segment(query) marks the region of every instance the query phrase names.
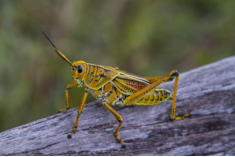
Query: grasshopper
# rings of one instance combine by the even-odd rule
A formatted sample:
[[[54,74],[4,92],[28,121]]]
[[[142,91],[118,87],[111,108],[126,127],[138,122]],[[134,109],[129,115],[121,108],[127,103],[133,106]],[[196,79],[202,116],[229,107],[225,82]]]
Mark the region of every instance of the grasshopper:
[[[123,106],[133,105],[137,106],[142,105],[156,105],[169,100],[172,100],[172,105],[170,117],[171,120],[178,120],[183,119],[189,116],[189,114],[185,114],[182,116],[175,116],[176,100],[177,87],[179,78],[179,74],[176,70],[172,70],[169,74],[165,76],[147,77],[141,77],[125,72],[113,67],[88,63],[82,60],[76,61],[72,63],[55,45],[45,32],[43,33],[54,49],[57,54],[71,66],[72,74],[74,81],[66,86],[65,92],[66,108],[58,111],[62,112],[70,108],[69,97],[69,89],[74,87],[78,87],[85,86],[85,90],[80,106],[79,105],[74,127],[71,133],[66,137],[70,138],[74,135],[77,130],[79,118],[84,106],[89,92],[90,93],[103,104],[105,108],[111,112],[118,122],[118,125],[114,133],[116,140],[123,146],[125,146],[123,142],[118,134],[121,126],[123,122],[121,115],[111,107],[116,105]],[[175,78],[173,93],[172,95],[169,90],[165,89],[161,89],[155,88],[164,82],[173,81]]]

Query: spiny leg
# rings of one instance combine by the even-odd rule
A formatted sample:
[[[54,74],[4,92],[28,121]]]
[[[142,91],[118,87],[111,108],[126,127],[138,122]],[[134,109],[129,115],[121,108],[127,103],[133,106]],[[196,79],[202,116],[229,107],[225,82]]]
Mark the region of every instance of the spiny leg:
[[[175,73],[179,73],[177,71],[173,70],[170,74],[166,76],[151,77],[147,77],[145,78],[151,82],[151,84],[145,87],[133,94],[129,96],[125,99],[123,103],[124,105],[126,104],[128,105],[133,104],[138,101],[142,98],[147,94],[151,92],[152,92],[152,90],[161,84],[165,82],[167,82],[173,80]]]
[[[190,114],[186,113],[187,114],[183,114],[185,115],[181,117],[179,116],[175,116],[176,101],[177,85],[178,87],[179,74],[176,70],[172,70],[168,76],[164,76],[150,77],[146,77],[147,81],[148,80],[152,83],[154,83],[156,81],[163,80],[163,82],[172,81],[175,77],[175,82],[174,87],[172,99],[173,99],[171,112],[170,119],[173,120],[178,120],[183,119],[190,116]]]
[[[65,95],[66,107],[65,109],[61,109],[57,112],[63,112],[69,109],[70,108],[69,97],[69,89],[70,89],[77,86],[77,83],[76,82],[72,82],[74,83],[67,84],[65,91]]]
[[[170,119],[173,120],[180,120],[190,116],[188,113],[187,113],[182,116],[175,116],[176,101],[177,87],[178,86],[179,74],[177,71],[176,73],[173,73],[175,74],[171,76],[175,77],[175,80],[173,94],[173,99],[171,112]]]
[[[159,76],[149,77],[145,77],[145,79],[146,79],[152,83],[158,81],[162,81],[162,83],[165,82],[172,81],[177,73],[179,73],[175,70],[172,70],[168,75],[164,76]]]
[[[173,96],[173,100],[171,112],[170,119],[175,120],[179,120],[191,116],[188,113],[181,117],[177,116],[177,117],[175,116],[176,100],[177,86],[178,84],[179,74],[176,70],[172,70],[169,75],[165,76],[151,77],[147,77],[145,78],[151,82],[151,84],[133,94],[126,98],[123,103],[124,105],[127,104],[133,104],[137,102],[141,99],[147,94],[148,94],[156,87],[165,82],[172,81],[175,77],[174,91]]]
[[[115,131],[114,135],[116,139],[122,146],[123,147],[125,147],[124,142],[123,142],[118,134],[121,126],[123,122],[121,115],[110,106],[109,104],[105,103],[104,104],[105,108],[109,110],[114,116],[119,123]]]
[[[78,111],[76,119],[73,130],[67,137],[69,138],[73,137],[71,136],[74,135],[77,129],[78,125],[79,118],[82,111],[84,107],[88,94],[88,93],[86,90],[82,99],[82,101],[78,109]]]

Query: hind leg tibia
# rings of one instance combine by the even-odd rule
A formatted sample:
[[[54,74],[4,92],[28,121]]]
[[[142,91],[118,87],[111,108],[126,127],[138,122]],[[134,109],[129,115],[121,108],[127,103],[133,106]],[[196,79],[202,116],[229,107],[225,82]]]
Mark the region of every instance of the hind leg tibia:
[[[169,75],[173,80],[175,77],[175,80],[173,94],[172,101],[173,99],[171,112],[170,119],[173,120],[180,120],[190,116],[191,115],[187,113],[182,116],[175,116],[176,103],[177,87],[178,87],[179,73],[177,71],[173,70]]]

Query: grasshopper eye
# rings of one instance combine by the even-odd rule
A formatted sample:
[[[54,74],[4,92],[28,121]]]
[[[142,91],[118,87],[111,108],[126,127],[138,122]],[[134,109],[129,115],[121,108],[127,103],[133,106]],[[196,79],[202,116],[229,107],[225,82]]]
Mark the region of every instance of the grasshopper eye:
[[[82,66],[79,66],[77,67],[78,73],[81,73],[83,69]]]

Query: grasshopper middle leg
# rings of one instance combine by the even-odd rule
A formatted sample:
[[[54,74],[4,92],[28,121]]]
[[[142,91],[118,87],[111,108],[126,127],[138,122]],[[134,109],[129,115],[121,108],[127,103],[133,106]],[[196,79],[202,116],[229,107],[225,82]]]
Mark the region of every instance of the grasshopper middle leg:
[[[116,139],[122,146],[123,147],[125,147],[124,142],[123,142],[118,134],[119,132],[119,130],[123,122],[123,120],[120,114],[116,111],[109,105],[106,103],[104,103],[105,108],[109,110],[114,116],[119,123],[115,131],[114,135]]]

